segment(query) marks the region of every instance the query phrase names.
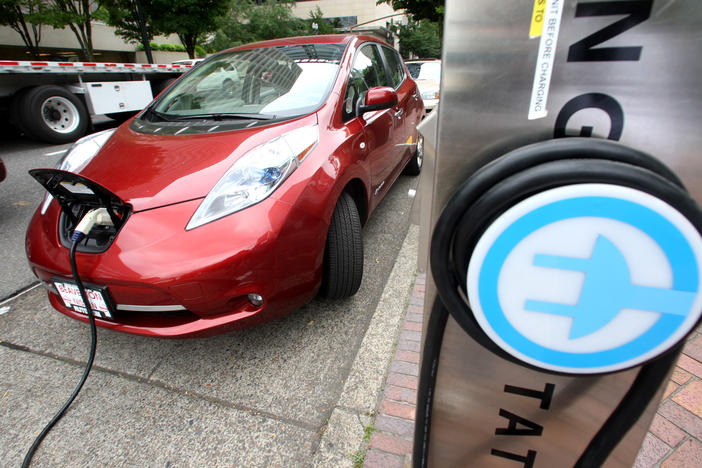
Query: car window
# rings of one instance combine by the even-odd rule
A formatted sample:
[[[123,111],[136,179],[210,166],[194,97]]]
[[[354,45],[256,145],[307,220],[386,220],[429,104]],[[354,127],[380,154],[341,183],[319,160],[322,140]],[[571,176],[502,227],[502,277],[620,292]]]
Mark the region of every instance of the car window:
[[[440,81],[441,71],[441,61],[432,61],[430,62],[411,62],[406,64],[412,78],[416,80],[425,80]]]
[[[336,78],[345,47],[335,43],[265,47],[221,53],[205,61],[189,72],[156,103],[154,110],[165,118],[175,119],[208,114],[262,114],[280,117],[300,115],[317,109],[327,97]]]
[[[227,88],[233,86],[234,82],[239,80],[238,72],[234,65],[230,63],[224,63],[217,66],[214,71],[209,74],[196,84],[196,89],[199,91],[203,91],[209,89],[222,87]]]
[[[404,69],[400,58],[398,54],[395,50],[388,47],[382,47],[382,50],[385,57],[391,74],[391,79],[392,85],[396,90],[400,85],[405,77]]]
[[[409,62],[411,63],[406,63],[409,73],[412,78],[416,80],[418,78],[421,68],[421,64],[416,62]]]
[[[364,99],[368,89],[375,87],[388,85],[385,69],[377,47],[372,44],[367,44],[360,49],[356,55],[350,74],[344,99],[343,119],[347,120],[355,116],[355,107],[358,99]]]

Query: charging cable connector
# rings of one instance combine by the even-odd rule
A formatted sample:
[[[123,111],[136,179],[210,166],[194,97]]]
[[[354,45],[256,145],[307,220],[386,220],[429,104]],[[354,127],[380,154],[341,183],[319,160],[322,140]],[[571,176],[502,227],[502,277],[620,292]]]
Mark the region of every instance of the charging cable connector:
[[[113,225],[113,223],[106,208],[102,207],[91,211],[83,217],[75,229],[71,237],[72,242],[79,242],[87,236],[95,225],[101,225],[108,226]]]

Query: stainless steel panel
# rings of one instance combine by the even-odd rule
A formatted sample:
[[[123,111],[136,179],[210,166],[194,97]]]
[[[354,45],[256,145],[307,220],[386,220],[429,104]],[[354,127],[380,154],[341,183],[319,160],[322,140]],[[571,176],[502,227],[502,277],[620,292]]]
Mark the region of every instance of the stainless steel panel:
[[[637,369],[603,377],[571,377],[540,373],[500,359],[490,353],[470,339],[455,321],[449,319],[442,348],[431,424],[429,462],[430,467],[513,467],[525,465],[491,454],[493,449],[525,457],[530,450],[535,452],[535,467],[564,467],[573,466],[589,442],[626,392],[636,375]],[[657,405],[656,400],[647,412],[631,429],[626,438],[608,460],[607,467],[631,467]],[[543,427],[541,436],[495,436],[496,429],[508,427],[509,420],[500,414],[502,409]],[[555,386],[551,404],[547,410],[540,408],[539,399],[505,392],[505,385],[543,391],[547,382]],[[527,425],[517,424],[516,428],[529,429]]]
[[[592,136],[614,139],[658,157],[676,172],[698,203],[702,200],[702,167],[698,153],[702,143],[702,135],[699,131],[702,63],[698,58],[701,11],[696,1],[652,0],[649,17],[596,47],[640,48],[639,60],[597,61],[567,61],[571,45],[630,15],[576,16],[576,8],[587,1],[564,1],[547,103],[548,114],[543,118],[529,120],[529,110],[538,59],[539,38],[528,38],[535,0],[448,0],[446,5],[441,103],[438,118],[438,144],[435,165],[424,166],[434,182],[431,215],[424,216],[422,229],[428,233],[457,187],[486,162],[514,148],[555,137],[559,113],[576,97],[596,93],[610,97],[614,109],[622,109],[615,122],[602,109],[582,109],[566,119],[565,135],[578,136],[584,127],[591,127]],[[435,391],[429,448],[429,466],[446,467],[455,466],[506,467],[523,466],[519,462],[490,454],[492,449],[524,455],[530,450],[537,452],[536,466],[572,466],[632,382],[637,369],[603,376],[587,377],[558,376],[527,369],[506,361],[477,345],[450,317],[444,336]],[[658,403],[653,400],[646,413],[627,434],[608,461],[607,466],[631,466]],[[540,436],[495,436],[495,430],[509,423],[499,410],[506,410],[544,428]],[[540,409],[537,399],[505,392],[505,384],[540,391],[548,383],[556,385],[549,410]],[[429,284],[425,308],[428,316],[436,289]],[[648,0],[641,0],[636,7],[647,9]],[[616,128],[621,123],[621,135],[611,135]]]

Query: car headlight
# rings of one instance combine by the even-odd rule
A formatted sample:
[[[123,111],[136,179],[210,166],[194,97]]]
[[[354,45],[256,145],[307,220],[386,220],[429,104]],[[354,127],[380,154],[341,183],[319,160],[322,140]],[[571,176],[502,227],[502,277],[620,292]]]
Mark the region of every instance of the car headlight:
[[[436,90],[432,91],[420,93],[423,100],[438,100],[440,95],[439,90]]]
[[[69,149],[64,157],[57,166],[57,169],[76,173],[83,169],[97,153],[114,132],[117,129],[110,129],[92,134],[82,138],[75,142],[73,146]]]
[[[65,155],[59,162],[55,168],[69,172],[77,173],[88,165],[90,161],[98,152],[114,132],[117,128],[113,128],[92,134],[84,137],[76,141],[68,150]],[[41,214],[45,214],[53,197],[47,193],[42,204]]]
[[[238,211],[242,210],[267,198],[299,165],[317,144],[319,136],[317,124],[294,130],[250,150],[234,163],[205,198],[196,211],[185,229],[190,230]]]

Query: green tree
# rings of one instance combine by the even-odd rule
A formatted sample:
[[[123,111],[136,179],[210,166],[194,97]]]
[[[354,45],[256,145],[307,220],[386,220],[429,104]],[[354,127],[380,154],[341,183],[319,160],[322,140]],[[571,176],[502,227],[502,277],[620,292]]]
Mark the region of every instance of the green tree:
[[[328,21],[324,18],[323,13],[319,6],[316,6],[315,9],[310,12],[310,23],[315,23],[318,25],[317,34],[333,34],[337,32],[334,26]]]
[[[94,61],[94,55],[92,37],[91,17],[93,12],[97,10],[99,6],[97,1],[85,0],[49,0],[42,3],[46,6],[37,13],[37,20],[58,29],[63,29],[67,27],[73,32],[79,44],[84,59],[90,61]]]
[[[391,5],[394,10],[404,9],[409,14],[416,20],[426,19],[433,22],[442,23],[443,21],[445,0],[377,0],[376,4],[385,3]]]
[[[438,23],[425,19],[418,21],[410,20],[407,25],[400,25],[399,32],[400,52],[404,59],[409,59],[411,54],[421,58],[439,58],[441,55],[441,42],[439,38],[439,27]]]
[[[230,0],[150,0],[144,2],[144,8],[151,12],[150,16],[153,29],[163,34],[176,33],[185,47],[190,58],[195,58],[195,48],[199,41],[207,34],[216,30],[219,23],[219,18],[226,14]]]
[[[14,30],[19,34],[33,58],[39,58],[39,44],[41,40],[41,26],[40,17],[37,15],[43,7],[43,2],[40,0],[0,0],[0,25],[8,26]]]
[[[101,8],[93,16],[111,26],[115,27],[115,33],[128,42],[135,43],[133,42],[143,43],[140,24],[136,4],[134,0],[101,0]],[[149,4],[148,0],[142,0],[142,6],[144,6],[144,19],[147,31],[147,40],[151,41],[155,35],[151,23],[151,12],[147,7]]]
[[[156,33],[151,25],[151,13],[148,0],[101,0],[101,6],[92,16],[115,28],[115,34],[121,37],[127,42],[141,44],[141,50],[145,50],[150,64],[152,61],[150,43]],[[140,21],[139,7],[137,1],[141,6],[141,18],[143,25]]]
[[[249,11],[247,29],[253,40],[262,40],[303,35],[308,34],[311,29],[311,24],[309,25],[302,20],[292,15],[292,7],[293,3],[289,2],[269,1],[259,6],[256,6]]]
[[[427,20],[438,24],[438,37],[441,42],[443,34],[444,10],[445,0],[377,0],[376,4],[385,3],[391,5],[394,10],[404,9],[411,18],[416,21]]]
[[[293,2],[286,0],[269,0],[259,5],[254,0],[232,0],[228,14],[220,22],[219,29],[208,45],[209,50],[213,52],[251,42],[277,38],[313,34],[312,22],[317,22],[319,35],[335,31],[323,18],[323,14],[319,8],[311,12],[310,20],[297,19],[292,13]]]

